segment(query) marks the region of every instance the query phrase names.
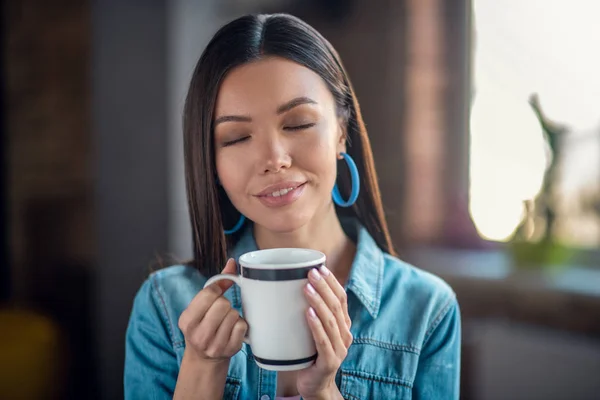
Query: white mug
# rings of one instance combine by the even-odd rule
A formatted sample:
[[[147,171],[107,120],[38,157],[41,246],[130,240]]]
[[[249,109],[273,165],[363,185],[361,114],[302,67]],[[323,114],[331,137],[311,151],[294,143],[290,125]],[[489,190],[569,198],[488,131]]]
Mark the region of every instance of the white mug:
[[[276,371],[289,371],[302,369],[311,366],[317,358],[315,343],[306,319],[306,315],[309,305],[304,295],[304,288],[308,281],[308,273],[314,268],[318,268],[325,264],[326,256],[321,252],[309,249],[287,248],[279,248],[249,252],[239,257],[240,275],[222,274],[214,276],[205,283],[204,288],[219,280],[231,280],[240,287],[243,315],[249,326],[249,332],[245,342],[250,345],[256,362],[260,368]]]

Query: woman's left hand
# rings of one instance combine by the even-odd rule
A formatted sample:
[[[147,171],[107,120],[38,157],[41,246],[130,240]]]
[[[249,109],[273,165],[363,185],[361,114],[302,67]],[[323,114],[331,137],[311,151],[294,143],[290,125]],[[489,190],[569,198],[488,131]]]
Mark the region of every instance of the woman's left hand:
[[[323,399],[342,398],[335,384],[335,376],[348,351],[353,339],[350,329],[351,323],[348,311],[346,292],[331,272],[324,266],[318,270],[314,269],[309,274],[309,282],[305,288],[305,295],[310,305],[307,315],[308,322],[315,342],[318,355],[316,362],[309,368],[299,371],[297,382],[297,388],[303,399]]]

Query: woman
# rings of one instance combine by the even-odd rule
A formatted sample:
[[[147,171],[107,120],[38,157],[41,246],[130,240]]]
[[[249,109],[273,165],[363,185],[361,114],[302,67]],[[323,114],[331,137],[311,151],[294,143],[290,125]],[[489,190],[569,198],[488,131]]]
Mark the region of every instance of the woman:
[[[445,399],[458,398],[460,353],[460,314],[454,292],[439,279],[395,258],[382,207],[369,141],[354,92],[337,53],[323,37],[307,24],[287,14],[244,16],[224,26],[208,44],[193,74],[184,112],[186,182],[194,244],[194,261],[185,266],[173,266],[151,274],[136,296],[126,338],[125,398],[187,398],[268,399],[297,396],[307,399],[402,399],[406,398]],[[239,288],[216,284],[201,290],[207,278],[219,272],[236,273],[236,259],[246,251],[279,247],[300,247],[320,250],[327,255],[328,269],[311,272],[305,294],[310,306],[305,315],[317,345],[318,357],[314,365],[301,371],[276,373],[258,368],[252,358],[251,348],[241,342],[248,326],[240,316]]]

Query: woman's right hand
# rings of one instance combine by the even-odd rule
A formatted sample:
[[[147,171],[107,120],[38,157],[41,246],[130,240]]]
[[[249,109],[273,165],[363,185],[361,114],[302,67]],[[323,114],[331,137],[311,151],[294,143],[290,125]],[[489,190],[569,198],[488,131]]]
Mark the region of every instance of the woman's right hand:
[[[192,351],[195,359],[208,362],[220,362],[227,361],[241,349],[244,337],[248,329],[248,325],[222,294],[233,284],[228,281],[219,281],[200,291],[193,299],[180,316],[178,325],[184,335],[186,343],[186,352]],[[222,273],[236,274],[236,264],[234,259],[229,259]]]

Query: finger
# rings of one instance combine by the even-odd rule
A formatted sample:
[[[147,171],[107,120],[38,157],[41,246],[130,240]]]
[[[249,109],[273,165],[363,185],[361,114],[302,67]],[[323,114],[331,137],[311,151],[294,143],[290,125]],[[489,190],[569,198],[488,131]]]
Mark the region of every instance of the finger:
[[[248,326],[245,320],[240,317],[236,322],[233,327],[227,347],[229,352],[234,353],[240,350],[243,340],[246,335],[248,330]]]
[[[189,328],[198,324],[204,317],[207,312],[213,304],[223,293],[221,288],[217,285],[213,284],[200,291],[192,300],[187,307],[182,313],[178,322],[179,328],[185,333]]]
[[[332,290],[334,294],[338,299],[342,307],[343,312],[345,321],[348,328],[348,330],[351,326],[351,320],[349,316],[347,298],[347,293],[343,287],[335,277],[328,269],[324,264],[319,270],[319,271],[329,285]]]
[[[329,279],[337,282],[336,278],[327,270],[328,276],[324,276],[315,269],[313,269],[309,275],[309,280],[336,319],[336,325],[337,327],[344,346],[348,342],[349,332],[345,316],[342,305],[339,299],[335,294],[326,278],[331,278]]]
[[[228,281],[219,281],[208,286],[202,290],[194,297],[180,317],[179,322],[179,326],[182,331],[185,331],[188,326],[197,324],[201,321],[205,314],[217,298],[221,296],[233,283],[227,280]],[[235,272],[236,266],[235,260],[231,257],[227,262],[222,272],[225,273]]]
[[[329,271],[325,265],[318,269],[323,278],[328,284],[334,295],[338,300],[341,306],[344,323],[342,323],[338,317],[338,323],[342,339],[346,349],[349,348],[353,341],[353,336],[350,330],[352,324],[349,315],[348,309],[347,294],[345,290],[334,275]]]
[[[310,283],[306,285],[305,290],[306,296],[310,305],[314,310],[318,318],[323,326],[326,333],[335,352],[341,355],[346,349],[338,324],[336,315],[332,312],[321,296]],[[327,286],[323,281],[322,283]]]
[[[195,336],[196,334],[197,343],[201,344],[206,348],[212,342],[217,330],[227,315],[231,307],[230,302],[226,299],[220,296],[213,304],[206,313],[204,317],[196,328]]]
[[[212,356],[210,357],[222,356],[226,349],[228,345],[232,332],[233,328],[240,317],[238,312],[232,308],[228,312],[218,328],[215,335],[213,340],[209,347],[209,351],[207,351],[207,355]]]
[[[221,272],[221,273],[226,274],[236,274],[237,272],[237,266],[236,262],[234,258],[229,258],[224,268]]]
[[[237,265],[234,258],[229,258],[224,268],[221,272],[221,274],[237,274]],[[221,288],[223,294],[224,293],[233,285],[233,282],[229,280],[222,280],[214,283],[217,285]]]
[[[335,362],[336,354],[331,343],[330,338],[327,333],[323,324],[313,308],[309,307],[307,314],[307,319],[315,344],[318,355],[316,362],[319,366],[327,368],[331,366],[335,366]]]

